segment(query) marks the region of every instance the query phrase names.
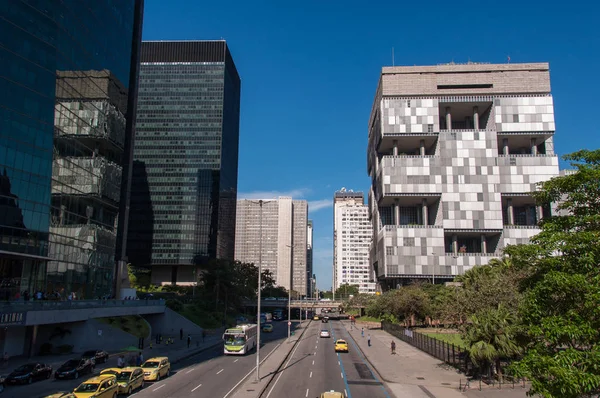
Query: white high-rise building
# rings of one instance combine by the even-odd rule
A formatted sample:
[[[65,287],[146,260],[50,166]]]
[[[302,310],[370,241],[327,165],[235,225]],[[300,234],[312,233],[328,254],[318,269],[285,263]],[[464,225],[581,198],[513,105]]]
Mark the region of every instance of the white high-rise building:
[[[367,206],[364,203],[364,197],[362,192],[347,191],[343,188],[334,194],[334,251],[333,284],[334,289],[338,289],[342,284],[358,285],[360,293],[375,293],[375,285],[369,272],[369,251],[372,235],[372,229]]]
[[[251,200],[243,199],[237,201],[235,252],[235,260],[256,265],[262,260],[262,268],[271,271],[278,285],[288,289],[294,290],[301,296],[307,295],[307,257],[308,203],[304,200],[294,200],[290,197],[281,197],[272,200],[266,199],[262,200],[262,213],[259,200]]]

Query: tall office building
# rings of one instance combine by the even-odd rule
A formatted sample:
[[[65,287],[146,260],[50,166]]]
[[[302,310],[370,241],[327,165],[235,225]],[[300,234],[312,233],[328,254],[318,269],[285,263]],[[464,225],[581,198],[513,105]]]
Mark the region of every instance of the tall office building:
[[[307,297],[313,297],[314,293],[313,282],[312,283],[313,275],[313,221],[308,219],[307,226],[307,252],[306,269],[307,291]]]
[[[38,290],[59,292],[65,297],[72,292],[79,298],[91,298],[113,294],[116,264],[124,260],[130,166],[134,123],[143,5],[141,0],[108,0],[100,2],[54,1],[42,0],[33,2],[3,1],[0,25],[3,36],[0,46],[0,218],[0,298],[9,299],[23,292],[33,293]]]
[[[425,278],[436,282],[447,281],[475,266],[486,264],[491,259],[499,256],[506,245],[524,243],[539,232],[538,221],[551,212],[550,206],[537,206],[530,193],[536,189],[536,184],[559,175],[558,159],[554,152],[553,140],[555,125],[548,64],[475,64],[413,67],[383,67],[369,122],[367,169],[372,181],[369,202],[374,234],[371,250],[371,264],[383,289],[394,288],[412,279]]]
[[[295,291],[301,296],[306,296],[308,287],[307,268],[307,259],[308,203],[304,200],[294,200],[289,197],[281,197],[271,200],[263,200],[262,209],[258,200],[241,199],[237,203],[236,241],[235,248],[235,260],[258,265],[261,259],[263,269],[268,269],[273,275],[278,285],[289,289],[291,284],[291,289]]]
[[[369,271],[369,251],[372,234],[372,229],[368,213],[368,208],[364,203],[364,196],[362,192],[348,191],[344,188],[334,194],[334,245],[333,288],[337,290],[343,284],[355,285],[359,287],[359,293],[375,293],[375,283],[371,282],[372,278]]]
[[[153,284],[193,284],[196,280],[196,264],[213,259],[233,259],[235,239],[235,216],[237,193],[240,99],[241,82],[226,41],[149,41],[142,44],[136,135],[134,160],[128,254],[129,260],[134,266],[151,268]]]

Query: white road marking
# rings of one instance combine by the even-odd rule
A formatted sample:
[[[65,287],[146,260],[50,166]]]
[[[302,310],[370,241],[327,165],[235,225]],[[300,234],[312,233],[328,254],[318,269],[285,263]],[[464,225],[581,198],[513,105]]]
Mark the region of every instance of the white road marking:
[[[316,364],[315,363],[314,359],[312,362],[312,365]]]
[[[237,359],[233,361],[234,363],[240,360],[238,359],[240,358]]]
[[[236,385],[232,387],[223,398],[227,398],[233,391],[237,389],[237,387],[245,381],[247,377],[251,374],[256,371],[256,366],[254,366]],[[261,360],[260,364],[262,364],[271,354],[273,352],[282,344],[280,343],[279,343]]]
[[[222,369],[215,374],[219,374],[225,370],[223,369]]]
[[[283,374],[285,370],[289,364],[300,344],[296,344],[296,345],[289,358],[282,371],[280,372],[278,377],[273,385],[270,390],[266,397],[266,398],[270,398],[269,397],[276,386],[276,385]]]
[[[306,392],[305,397],[308,397],[309,389],[307,389]]]
[[[313,378],[312,377],[313,372],[311,370],[309,378]]]
[[[343,379],[343,376],[344,378],[342,371],[340,374],[342,379]]]
[[[315,356],[317,352],[315,350],[314,354]]]
[[[202,384],[199,384],[199,385],[195,387],[195,388],[190,391],[193,392],[198,389],[198,388],[202,386]]]
[[[340,361],[338,361],[338,365],[342,366],[340,364]]]
[[[154,392],[165,386],[167,384],[162,384],[162,385],[154,389],[153,392]]]
[[[346,389],[344,389],[345,396],[348,396],[347,393]]]
[[[189,370],[185,373],[187,374],[191,373],[195,368],[193,368]]]

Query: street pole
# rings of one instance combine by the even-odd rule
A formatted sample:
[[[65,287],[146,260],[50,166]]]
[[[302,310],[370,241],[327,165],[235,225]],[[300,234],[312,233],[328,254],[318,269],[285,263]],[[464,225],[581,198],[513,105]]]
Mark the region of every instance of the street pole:
[[[259,370],[260,362],[260,339],[261,327],[260,323],[261,303],[261,290],[262,256],[262,216],[262,212],[263,200],[259,200],[259,205],[260,209],[259,218],[260,229],[259,236],[259,248],[258,281],[258,289],[257,312],[257,335],[256,358],[256,382],[260,382],[260,374]]]
[[[285,245],[290,248],[290,267],[289,271],[290,275],[289,279],[288,300],[288,339],[290,338],[291,334],[291,295],[293,276],[293,251],[294,245]]]

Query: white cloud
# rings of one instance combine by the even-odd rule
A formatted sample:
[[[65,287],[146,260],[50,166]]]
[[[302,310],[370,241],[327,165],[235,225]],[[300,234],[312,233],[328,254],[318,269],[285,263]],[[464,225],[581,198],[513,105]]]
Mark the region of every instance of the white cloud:
[[[315,212],[325,208],[332,207],[333,205],[333,201],[329,199],[322,199],[324,200],[320,200],[310,201],[308,202],[309,212]]]
[[[291,197],[294,199],[301,199],[311,191],[306,188],[300,188],[287,191],[255,191],[243,193],[238,193],[238,199],[253,199],[251,200],[260,199],[276,199],[281,196],[286,196]]]

